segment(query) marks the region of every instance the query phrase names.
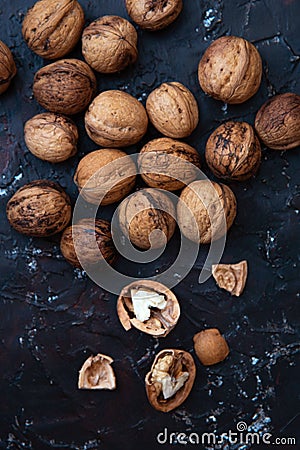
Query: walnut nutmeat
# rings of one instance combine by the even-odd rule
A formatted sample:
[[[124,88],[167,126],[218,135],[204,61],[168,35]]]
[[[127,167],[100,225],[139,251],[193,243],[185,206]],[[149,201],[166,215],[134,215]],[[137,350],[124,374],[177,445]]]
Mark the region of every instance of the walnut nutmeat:
[[[140,28],[152,31],[160,30],[166,27],[176,20],[182,10],[183,4],[182,0],[126,0],[126,8],[129,15],[132,19]]]
[[[232,295],[239,296],[241,295],[244,289],[246,283],[248,270],[247,267],[247,262],[248,261],[244,260],[236,264],[217,264],[212,266],[212,274],[217,283],[219,287],[226,290],[232,294]]]
[[[14,76],[16,75],[17,71],[15,63],[12,54],[10,50],[5,43],[0,40],[0,95],[5,92],[8,88]]]
[[[224,337],[220,333],[218,329],[213,328],[204,330],[196,334],[193,339],[194,343],[194,348],[197,355],[199,359],[203,365],[208,366],[216,364],[224,360],[229,354],[229,348],[227,343]]]

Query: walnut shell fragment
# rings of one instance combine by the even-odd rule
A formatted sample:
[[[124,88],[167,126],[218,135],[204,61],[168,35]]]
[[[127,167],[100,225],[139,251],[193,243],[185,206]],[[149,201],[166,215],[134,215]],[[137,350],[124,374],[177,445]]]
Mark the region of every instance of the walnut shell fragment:
[[[194,383],[196,372],[196,367],[191,354],[185,351],[176,349],[166,349],[159,352],[156,356],[150,371],[145,378],[145,384],[147,396],[150,403],[157,411],[168,412],[180,406],[186,399],[190,393]]]
[[[132,328],[132,326],[143,332],[156,337],[165,337],[174,328],[178,321],[180,316],[180,307],[177,299],[172,291],[162,284],[151,280],[138,280],[123,288],[119,296],[117,303],[117,312],[121,323],[124,329],[127,331]],[[163,308],[144,306],[144,309],[148,310],[148,316],[149,318],[143,321],[138,319],[135,312],[135,304],[133,304],[132,297],[137,292],[162,295],[164,298],[164,303]],[[143,303],[143,299],[139,299],[138,302]]]
[[[217,283],[219,287],[226,290],[232,294],[232,295],[239,296],[241,295],[244,289],[246,283],[248,270],[247,267],[247,262],[248,261],[244,260],[236,264],[222,264],[212,265],[212,274]]]
[[[95,355],[97,356],[91,356],[86,360],[81,369],[79,373],[78,386],[79,389],[101,389],[112,390],[116,389],[116,378],[113,370],[111,366],[113,359],[106,355],[100,354]]]
[[[195,351],[199,359],[203,365],[208,366],[216,364],[224,360],[228,355],[230,351],[227,343],[224,337],[220,333],[218,329],[213,328],[204,330],[196,334],[193,339]]]
[[[5,43],[0,40],[0,94],[4,93],[8,88],[14,76],[16,75],[17,71],[15,63],[12,54],[10,50]]]
[[[126,0],[126,8],[129,15],[132,19],[140,28],[154,31],[162,29],[166,27],[176,20],[182,9],[183,5],[182,0]]]

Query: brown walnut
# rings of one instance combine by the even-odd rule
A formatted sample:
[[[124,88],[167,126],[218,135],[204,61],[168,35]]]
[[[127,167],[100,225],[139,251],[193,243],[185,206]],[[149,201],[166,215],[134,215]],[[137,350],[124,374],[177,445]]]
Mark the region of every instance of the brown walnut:
[[[187,88],[180,83],[176,82],[168,82],[160,85],[160,86],[150,93],[146,103],[146,107],[149,118],[152,123],[158,131],[167,136],[173,138],[181,138],[189,136],[193,132],[197,125],[199,120],[199,115],[198,106],[194,96]]]
[[[31,153],[40,159],[54,163],[59,163],[75,155],[77,151],[78,131],[77,127],[73,121],[67,117],[52,113],[42,113],[33,117],[26,122],[24,128],[24,136],[26,144]]]
[[[79,373],[78,386],[79,389],[101,389],[114,390],[116,387],[116,380],[114,372],[111,366],[113,359],[109,356],[101,354],[97,354],[96,356],[91,356],[86,360],[81,369]]]
[[[22,34],[29,48],[34,52],[40,56],[47,59],[52,59],[61,58],[72,50],[79,41],[84,24],[84,13],[79,3],[75,0],[39,0],[28,11],[24,19],[22,27]]]
[[[229,352],[229,348],[227,343],[224,337],[220,333],[218,329],[213,328],[204,330],[196,334],[193,339],[195,351],[199,359],[203,365],[208,366],[216,364],[224,360],[228,356]]]
[[[121,150],[115,149],[100,149],[87,154],[79,163],[74,176],[74,181],[85,200],[91,203],[96,204],[106,205],[117,202],[126,196],[133,188],[135,184],[136,174],[136,167],[131,157]]]
[[[182,192],[177,207],[177,214],[178,224],[184,236],[193,241],[207,244],[220,238],[225,235],[233,223],[236,215],[236,199],[232,191],[228,186],[205,180],[197,180],[188,185]]]
[[[247,262],[248,261],[244,260],[239,263],[235,264],[218,264],[212,266],[212,274],[217,283],[219,287],[228,291],[233,295],[237,296],[241,295],[244,289],[246,283],[247,275]]]
[[[33,92],[36,99],[42,107],[52,112],[71,115],[84,111],[92,99],[96,91],[96,79],[94,73],[85,62],[75,59],[64,59],[55,62],[43,67],[35,74],[33,88]]]
[[[90,138],[99,145],[109,147],[124,147],[132,145],[141,140],[147,130],[148,122],[148,118],[144,107],[136,98],[122,91],[116,90],[109,90],[98,95],[91,104],[85,115],[85,124],[86,130]]]
[[[137,44],[137,33],[133,25],[123,18],[116,16],[104,16],[91,23],[88,27],[84,29],[82,40],[82,53],[87,63],[95,70],[101,73],[114,73],[125,69],[129,64],[133,64],[136,60],[138,55]]]
[[[193,386],[196,374],[196,367],[191,354],[183,350],[173,349],[164,349],[157,354],[153,363],[150,371],[145,378],[145,384],[147,396],[150,403],[157,411],[168,412],[178,407],[186,400],[190,393]]]
[[[140,28],[152,31],[163,29],[173,22],[174,22],[182,10],[183,4],[182,0],[126,0],[126,8],[129,15],[135,23],[139,25]]]
[[[116,257],[116,251],[112,239],[109,222],[101,219],[95,219],[95,224],[92,219],[82,219],[77,224],[67,227],[64,231],[61,238],[60,247],[62,254],[69,263],[76,267],[81,268],[81,262],[85,265],[90,265],[95,264],[104,260],[111,264],[113,263]],[[79,252],[80,262],[77,255],[77,254]]]
[[[139,172],[148,186],[172,191],[180,189],[194,180],[197,176],[197,171],[200,167],[200,158],[198,152],[192,147],[185,143],[168,138],[160,138],[149,141],[141,150],[138,159]]]
[[[207,142],[205,156],[208,165],[215,176],[221,178],[228,180],[242,181],[248,179],[256,173],[259,167],[261,160],[261,149],[259,141],[251,125],[245,122],[239,122],[229,121],[218,127],[210,136]]]
[[[60,232],[67,226],[71,218],[71,205],[69,196],[65,192],[58,184],[47,180],[37,180],[23,186],[15,193],[9,201],[6,209],[7,217],[12,227],[19,232],[31,236],[39,236],[37,237],[49,236]]]
[[[256,116],[255,121],[255,128],[260,138],[267,147],[276,150],[288,150],[296,147],[300,145],[300,96],[293,93],[286,93],[275,96],[269,100],[261,107]]]
[[[260,86],[262,74],[262,63],[260,55],[255,46],[243,38],[232,36],[224,36],[214,41],[207,49],[200,61],[198,71],[199,83],[204,92],[216,99],[221,100],[226,103],[233,104],[243,103],[255,94]]]
[[[170,198],[161,190],[146,188],[136,192],[123,200],[118,209],[118,216],[120,227],[125,236],[129,238],[132,243],[141,249],[160,248],[165,245],[165,241],[169,241],[173,235],[176,227],[175,214],[175,208]],[[156,230],[160,230],[159,234]]]
[[[9,48],[0,39],[0,94],[4,93],[8,88],[11,82],[12,78],[16,75],[17,71],[15,63],[11,52]]]

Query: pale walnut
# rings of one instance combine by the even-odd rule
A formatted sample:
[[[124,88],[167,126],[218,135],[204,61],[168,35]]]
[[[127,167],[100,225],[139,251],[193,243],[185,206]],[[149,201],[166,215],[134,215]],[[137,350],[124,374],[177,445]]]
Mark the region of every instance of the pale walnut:
[[[86,360],[81,369],[79,373],[78,386],[79,389],[101,389],[112,390],[116,389],[116,378],[113,370],[111,366],[113,359],[109,356],[101,354],[97,354],[96,356],[91,356]]]
[[[191,183],[182,191],[177,207],[177,214],[178,224],[184,236],[193,241],[199,243],[207,244],[220,238],[225,235],[233,223],[236,213],[236,199],[232,191],[228,186],[205,180],[199,180]]]
[[[137,59],[138,54],[137,45],[137,33],[134,27],[128,21],[121,17],[115,16],[104,16],[91,23],[84,31],[82,37],[82,53],[87,63],[95,70],[101,73],[114,73],[125,69],[129,64],[133,64]]]
[[[125,197],[134,187],[136,178],[136,167],[134,162],[131,157],[121,150],[115,149],[100,149],[92,152],[86,155],[79,163],[74,176],[74,181],[84,199],[89,202],[95,204],[107,205],[118,201]]]
[[[219,287],[226,290],[232,294],[232,295],[239,296],[241,295],[244,289],[246,283],[247,277],[247,262],[248,261],[244,260],[239,263],[235,264],[217,264],[212,266],[212,274],[217,283]]]
[[[196,374],[196,367],[192,356],[186,351],[175,349],[166,349],[159,352],[156,356],[151,368],[150,372],[146,375],[145,382],[146,391],[149,402],[157,411],[168,412],[178,407],[186,400],[190,393],[193,386]]]
[[[205,52],[200,61],[198,71],[199,83],[204,92],[216,99],[221,100],[226,103],[233,104],[243,103],[255,94],[259,88],[261,82],[262,72],[262,63],[260,55],[255,46],[248,41],[240,37],[230,36],[223,36],[212,43]]]
[[[164,83],[150,93],[146,103],[146,107],[149,118],[152,123],[158,131],[167,136],[173,138],[183,138],[189,136],[194,130],[198,124],[199,116],[198,106],[195,98],[189,89],[177,82],[167,82],[169,83]]]
[[[181,189],[186,185],[195,180],[200,166],[200,158],[198,152],[192,147],[185,143],[168,138],[159,138],[148,142],[141,150],[138,159],[139,172],[148,186],[163,189],[170,191]]]
[[[148,124],[148,118],[144,107],[136,98],[122,91],[114,90],[109,90],[98,95],[91,104],[85,116],[85,126],[87,133],[92,140],[103,147],[126,147],[134,144],[141,140],[147,130]]]
[[[140,28],[154,31],[162,29],[174,22],[182,10],[183,4],[182,0],[126,0],[126,8],[129,15],[136,24],[138,24]]]
[[[4,93],[8,88],[14,76],[16,75],[17,71],[15,63],[11,52],[9,48],[0,39],[0,94]]]
[[[193,339],[195,351],[199,359],[203,365],[208,366],[216,364],[224,360],[229,354],[229,348],[227,343],[224,337],[220,333],[218,329],[213,328],[204,330],[196,334]]]
[[[47,59],[54,59],[63,57],[73,49],[79,40],[81,35],[85,20],[83,11],[79,3],[75,0],[39,0],[28,11],[24,19],[22,27],[22,34],[29,48],[34,52],[40,56]]]

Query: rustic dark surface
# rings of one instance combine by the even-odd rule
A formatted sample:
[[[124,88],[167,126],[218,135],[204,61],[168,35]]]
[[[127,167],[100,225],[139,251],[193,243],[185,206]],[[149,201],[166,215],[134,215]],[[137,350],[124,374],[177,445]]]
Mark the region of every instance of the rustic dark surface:
[[[103,291],[78,270],[74,270],[62,257],[59,250],[59,236],[45,239],[31,239],[18,234],[10,228],[5,216],[5,207],[8,200],[19,187],[34,179],[45,178],[60,182],[75,202],[77,191],[72,179],[79,158],[98,147],[85,135],[82,115],[75,118],[81,133],[79,154],[68,161],[55,165],[36,159],[26,148],[23,138],[23,123],[42,110],[32,96],[33,74],[46,62],[31,52],[22,40],[21,25],[24,14],[33,0],[0,0],[0,37],[12,50],[19,71],[10,88],[0,99],[0,195],[1,217],[0,355],[1,371],[0,448],[7,449],[151,449],[165,447],[156,443],[156,434],[163,430],[201,433],[216,430],[218,434],[236,429],[236,423],[242,419],[255,430],[269,432],[276,436],[299,436],[299,342],[299,262],[298,258],[300,194],[299,185],[299,148],[284,153],[263,149],[262,165],[255,179],[239,184],[229,184],[239,200],[237,220],[229,233],[222,263],[248,259],[249,276],[244,295],[233,299],[227,292],[219,290],[212,279],[201,285],[196,282],[206,253],[203,248],[191,273],[174,290],[181,303],[182,315],[177,326],[167,338],[158,341],[135,330],[126,333],[119,323],[115,309],[116,297]],[[139,30],[139,59],[135,66],[118,75],[98,76],[98,91],[113,88],[122,89],[145,101],[150,91],[164,81],[180,81],[192,90],[198,100],[200,111],[200,125],[187,142],[198,149],[203,161],[204,146],[210,132],[227,119],[243,119],[253,124],[255,113],[269,96],[283,92],[300,92],[299,64],[300,52],[299,26],[300,6],[298,0],[185,0],[183,13],[168,29],[153,34]],[[228,340],[232,352],[227,360],[216,366],[205,368],[197,361],[196,383],[187,401],[174,412],[163,414],[152,409],[145,396],[144,378],[156,353],[162,348],[177,347],[193,352],[192,336],[204,327],[218,327]],[[197,65],[202,54],[212,40],[225,34],[244,36],[256,45],[263,59],[264,74],[262,84],[254,98],[239,106],[227,106],[204,95],[197,82]],[[100,352],[113,356],[118,386],[114,392],[77,391],[77,373],[86,357]],[[127,16],[122,0],[82,1],[87,23],[104,14]],[[126,263],[126,272],[138,276],[146,276],[164,268],[176,254],[176,236],[159,262],[142,268]],[[159,135],[150,127],[146,139],[130,150],[137,151],[149,139]],[[109,217],[111,208],[103,208],[102,217]],[[120,258],[116,266],[124,272],[124,261]],[[69,56],[81,57],[80,46]],[[225,448],[251,448],[247,446],[231,445]],[[212,176],[203,162],[204,172]]]

